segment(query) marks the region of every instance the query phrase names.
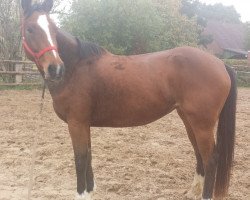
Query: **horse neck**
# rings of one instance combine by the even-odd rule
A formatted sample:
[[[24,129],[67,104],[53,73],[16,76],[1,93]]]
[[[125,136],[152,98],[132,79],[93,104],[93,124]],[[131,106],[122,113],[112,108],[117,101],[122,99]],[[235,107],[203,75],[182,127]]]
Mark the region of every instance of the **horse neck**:
[[[68,82],[71,77],[75,67],[77,64],[81,59],[79,51],[79,48],[77,40],[72,36],[69,34],[59,29],[58,29],[56,38],[57,40],[57,44],[58,50],[60,57],[64,63],[65,68],[65,72],[64,76],[63,81],[57,84],[55,83],[48,82],[47,84],[50,92],[52,96],[56,95],[63,91]]]
[[[66,75],[74,69],[75,65],[79,62],[81,58],[80,57],[79,49],[77,41],[74,37],[67,33],[62,31],[63,30],[58,29],[57,34],[57,39],[58,51],[61,58],[64,63],[66,70]]]

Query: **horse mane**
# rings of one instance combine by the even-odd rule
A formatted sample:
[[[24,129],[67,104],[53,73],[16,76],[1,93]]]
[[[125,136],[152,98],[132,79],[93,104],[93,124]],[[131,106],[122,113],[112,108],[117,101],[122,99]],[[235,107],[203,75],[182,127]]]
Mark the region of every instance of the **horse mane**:
[[[82,41],[78,38],[76,38],[77,44],[78,42],[78,47],[80,55],[81,58],[84,59],[88,58],[92,56],[95,56],[99,58],[105,51],[104,48],[103,48],[96,44],[91,42],[84,42]]]

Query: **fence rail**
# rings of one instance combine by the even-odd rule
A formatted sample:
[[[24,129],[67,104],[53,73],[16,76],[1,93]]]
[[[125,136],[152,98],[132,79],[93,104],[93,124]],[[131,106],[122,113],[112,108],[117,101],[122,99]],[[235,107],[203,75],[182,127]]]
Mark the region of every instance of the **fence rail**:
[[[37,86],[42,84],[42,79],[39,72],[33,62],[28,61],[12,60],[0,60],[0,86]]]
[[[9,75],[40,75],[40,73],[39,72],[29,71],[18,71],[20,72],[16,71],[0,71],[0,74],[6,75],[4,74]]]
[[[4,63],[17,64],[33,64],[33,62],[29,61],[15,60],[0,60],[0,63]]]
[[[39,86],[43,84],[39,83],[33,82],[35,83],[0,83],[0,86]]]
[[[237,73],[250,74],[250,70],[249,72],[245,71],[237,71],[239,70],[236,71]]]

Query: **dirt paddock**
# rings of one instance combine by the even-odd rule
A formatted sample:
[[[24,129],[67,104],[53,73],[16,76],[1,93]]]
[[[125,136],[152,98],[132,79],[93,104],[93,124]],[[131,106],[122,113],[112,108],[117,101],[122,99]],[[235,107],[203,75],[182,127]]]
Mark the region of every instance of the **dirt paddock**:
[[[173,113],[153,123],[143,127],[119,129],[103,128],[92,128],[93,164],[97,187],[94,200],[179,200],[184,199],[184,193],[189,187],[193,179],[195,164],[194,154],[183,125],[177,114]],[[34,174],[34,185],[32,193],[32,200],[72,200],[75,194],[76,182],[72,147],[66,124],[59,120],[53,112],[50,95],[47,92],[43,114],[39,116],[39,108],[41,91],[36,90],[32,91],[0,91],[0,200],[27,200],[27,196],[33,140],[35,134],[38,142]],[[250,200],[250,89],[241,88],[239,91],[237,121],[237,135],[235,159],[235,166],[229,191],[229,200]]]

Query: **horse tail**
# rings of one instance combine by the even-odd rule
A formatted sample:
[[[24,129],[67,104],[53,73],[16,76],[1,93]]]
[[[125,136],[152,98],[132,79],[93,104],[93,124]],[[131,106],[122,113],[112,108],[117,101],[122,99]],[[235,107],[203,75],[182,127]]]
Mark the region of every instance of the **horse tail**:
[[[230,77],[231,81],[231,87],[230,91],[223,108],[220,114],[219,119],[217,131],[217,142],[216,146],[218,155],[218,162],[215,183],[215,189],[214,193],[215,197],[222,197],[226,195],[228,191],[231,170],[233,166],[234,151],[235,139],[235,132],[236,110],[237,88],[236,74],[235,70],[228,66],[225,67]]]

